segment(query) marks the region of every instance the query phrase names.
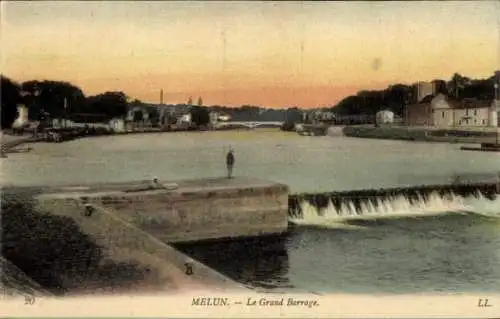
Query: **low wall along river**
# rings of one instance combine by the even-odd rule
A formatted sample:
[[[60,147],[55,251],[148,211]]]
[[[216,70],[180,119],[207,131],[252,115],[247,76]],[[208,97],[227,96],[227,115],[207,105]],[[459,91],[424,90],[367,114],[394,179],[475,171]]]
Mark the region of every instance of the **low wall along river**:
[[[387,139],[415,141],[438,142],[461,143],[473,143],[475,144],[495,142],[495,135],[494,128],[448,128],[426,127],[391,126],[389,125],[377,127],[370,125],[362,125],[358,126],[346,126],[342,129],[344,136],[350,137]]]
[[[150,181],[145,181],[134,184],[128,183],[120,183],[87,187],[54,188],[44,194],[37,197],[39,210],[54,211],[77,202],[82,206],[86,204],[104,208],[114,212],[123,220],[145,231],[166,242],[185,242],[215,238],[250,236],[281,233],[287,229],[288,187],[280,184],[246,178],[231,179],[223,178],[177,181],[173,190],[149,188]]]

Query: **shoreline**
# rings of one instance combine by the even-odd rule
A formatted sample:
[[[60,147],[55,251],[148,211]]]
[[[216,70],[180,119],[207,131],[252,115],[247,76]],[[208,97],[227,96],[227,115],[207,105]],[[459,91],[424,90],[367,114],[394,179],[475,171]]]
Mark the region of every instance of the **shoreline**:
[[[343,128],[342,132],[344,136],[348,137],[363,138],[400,140],[420,142],[461,144],[473,144],[492,143],[496,140],[494,129],[490,127],[486,128],[481,127],[467,128],[457,128],[419,127],[393,126],[382,126],[376,127],[372,125],[362,125],[358,126],[347,126]]]

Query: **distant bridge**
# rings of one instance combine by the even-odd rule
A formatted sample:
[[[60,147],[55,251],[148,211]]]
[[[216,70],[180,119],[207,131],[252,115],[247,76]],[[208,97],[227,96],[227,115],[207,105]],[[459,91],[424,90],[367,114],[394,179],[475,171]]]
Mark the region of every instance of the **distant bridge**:
[[[232,126],[237,127],[254,128],[263,127],[280,127],[282,126],[284,122],[280,121],[229,121],[227,122],[219,122],[214,126],[219,127],[228,127]]]

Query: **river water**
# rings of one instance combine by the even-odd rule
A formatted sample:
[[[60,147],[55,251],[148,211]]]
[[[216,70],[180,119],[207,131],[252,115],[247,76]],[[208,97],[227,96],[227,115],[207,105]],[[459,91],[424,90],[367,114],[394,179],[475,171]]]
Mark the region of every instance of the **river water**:
[[[60,144],[36,144],[30,153],[9,154],[9,158],[0,160],[2,184],[29,185],[113,181],[123,181],[156,177],[165,180],[220,176],[225,175],[225,154],[229,146],[234,147],[236,159],[235,174],[285,183],[290,186],[292,192],[309,192],[404,186],[409,185],[449,182],[455,174],[489,174],[500,171],[500,153],[459,151],[460,145],[449,144],[349,138],[343,137],[307,137],[270,129],[269,130],[152,134],[104,137],[83,139]]]
[[[403,293],[500,291],[500,201],[481,198],[441,198],[437,195],[419,203],[411,203],[403,198],[389,199],[377,207],[368,207],[355,219],[348,205],[339,209],[327,207],[322,213],[304,203],[301,217],[291,216],[290,232],[282,237],[224,243],[201,244],[177,247],[227,275],[256,289],[274,292],[289,291],[367,293]],[[461,145],[349,138],[336,136],[306,137],[274,130],[239,131],[134,135],[84,139],[61,144],[35,144],[31,152],[11,154],[5,159],[0,159],[2,185],[33,185],[122,181],[155,177],[165,180],[220,176],[225,173],[224,156],[230,145],[235,149],[236,159],[235,175],[266,179],[287,184],[293,193],[358,189],[444,183],[451,181],[457,173],[475,176],[500,172],[500,153],[459,151]]]

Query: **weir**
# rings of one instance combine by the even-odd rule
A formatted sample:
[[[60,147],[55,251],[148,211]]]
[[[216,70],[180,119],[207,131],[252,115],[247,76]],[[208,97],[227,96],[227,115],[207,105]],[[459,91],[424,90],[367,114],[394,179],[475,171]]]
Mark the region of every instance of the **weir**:
[[[392,215],[410,215],[422,213],[440,213],[452,211],[466,211],[473,208],[469,205],[474,201],[482,200],[493,204],[497,201],[500,194],[499,182],[489,182],[461,183],[457,182],[453,185],[432,185],[394,188],[374,190],[373,189],[309,194],[298,194],[289,196],[289,214],[291,220],[299,222],[304,219],[322,216],[332,218],[344,218],[376,216],[380,217]],[[497,203],[496,211],[500,210],[500,204]]]

